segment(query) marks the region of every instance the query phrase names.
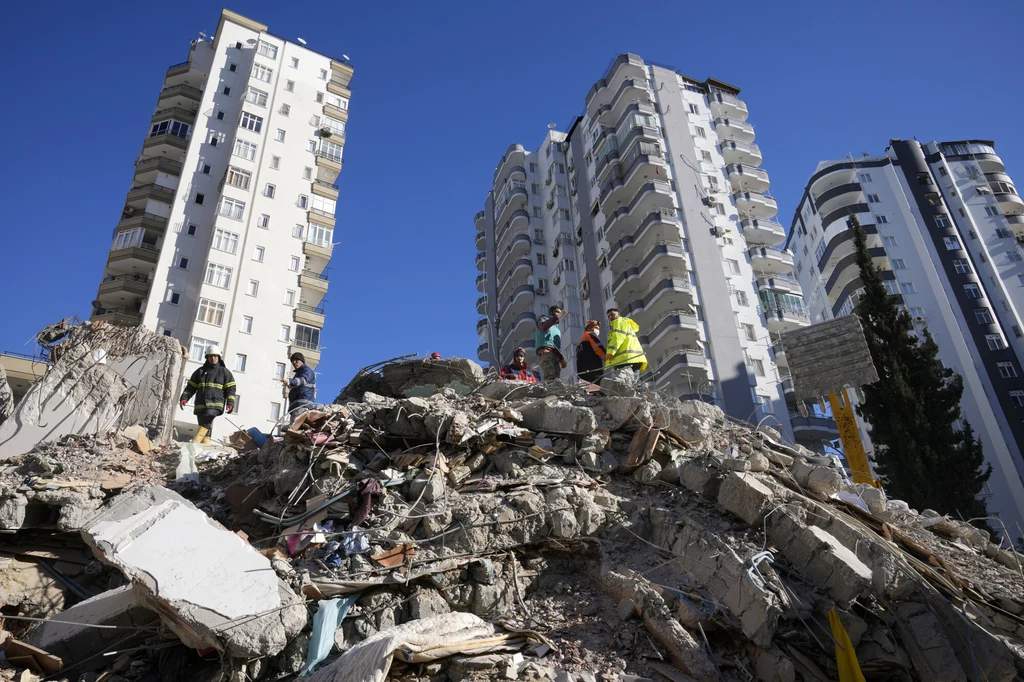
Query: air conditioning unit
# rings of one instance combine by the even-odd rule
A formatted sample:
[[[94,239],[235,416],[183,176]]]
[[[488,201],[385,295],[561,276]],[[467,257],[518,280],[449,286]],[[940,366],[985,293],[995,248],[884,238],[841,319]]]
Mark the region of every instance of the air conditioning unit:
[[[590,296],[590,292],[589,291],[586,291],[582,292],[581,296],[583,300],[588,300]]]
[[[917,322],[923,322],[925,321],[925,317],[923,316],[915,316],[914,320]]]
[[[546,208],[550,210],[551,209],[552,209],[554,205],[554,201],[553,200],[549,200],[546,205]]]
[[[724,231],[719,226],[715,226],[709,229],[711,234],[717,238],[724,236]]]
[[[718,202],[717,198],[714,196],[709,194],[706,198],[705,202],[709,207],[712,206],[716,205]]]
[[[544,237],[539,235],[534,237],[534,243],[539,245],[543,245],[544,243]]]
[[[577,194],[577,189],[574,184],[570,191],[571,196],[576,196]]]
[[[536,293],[539,295],[546,295],[547,291],[547,289],[545,285],[542,284],[537,286]]]
[[[552,282],[556,285],[560,283],[561,279],[561,275],[559,274],[553,278]]]
[[[575,243],[577,246],[581,246],[583,243],[583,237],[581,236],[577,236]]]

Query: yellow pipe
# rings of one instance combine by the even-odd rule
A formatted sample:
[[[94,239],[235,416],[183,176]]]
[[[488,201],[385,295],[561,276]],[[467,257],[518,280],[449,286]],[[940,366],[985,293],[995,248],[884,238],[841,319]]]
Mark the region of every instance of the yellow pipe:
[[[878,488],[879,483],[872,478],[866,453],[862,442],[851,402],[843,390],[841,401],[836,392],[829,392],[828,398],[839,433],[847,462],[850,468],[853,480],[857,483],[866,483]]]

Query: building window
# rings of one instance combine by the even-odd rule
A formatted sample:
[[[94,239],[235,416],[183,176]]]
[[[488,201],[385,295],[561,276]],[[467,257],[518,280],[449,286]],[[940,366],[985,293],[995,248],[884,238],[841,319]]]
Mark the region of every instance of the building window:
[[[323,103],[323,98],[324,100],[323,93],[321,92],[317,92],[316,95],[315,99],[316,103]]]
[[[281,142],[285,141],[286,131],[282,129],[277,129],[275,137],[275,140]]]
[[[1024,391],[1020,390],[1015,390],[1009,392],[1013,405],[1016,407],[1024,407]]]
[[[993,318],[989,309],[987,308],[979,308],[974,311],[977,322],[981,324],[993,324]]]
[[[970,283],[962,285],[968,299],[978,299],[982,298],[982,294],[980,289],[976,283]]]
[[[225,116],[224,112],[222,111],[218,111],[216,115],[217,120],[224,120]]]
[[[249,280],[246,291],[246,295],[254,297],[258,296],[259,282],[255,280]]]
[[[272,402],[270,405],[270,420],[275,422],[279,420],[281,415],[281,403]]]
[[[998,208],[994,206],[985,206],[984,209],[986,216],[997,216],[1001,215],[1001,214]]]
[[[236,354],[235,361],[235,365],[234,369],[238,372],[244,372],[246,368],[247,356],[244,354]]]
[[[546,265],[546,254],[538,251],[535,255],[535,260],[538,265]]]
[[[286,367],[284,363],[276,363],[275,367],[274,378],[277,379],[281,379],[285,377]]]
[[[190,223],[187,227],[187,235],[191,236],[195,236],[197,232],[198,228],[195,224]]]
[[[1013,238],[1014,235],[1012,231],[1006,228],[996,228],[995,231],[996,236],[1000,238]]]
[[[265,254],[265,247],[256,245],[254,249],[253,260],[259,262],[263,262]]]
[[[298,272],[300,263],[299,257],[295,256],[291,256],[289,270],[294,272]]]
[[[570,214],[568,210],[569,209],[559,208],[556,213],[557,218],[563,220],[570,220]]]
[[[209,144],[213,147],[217,146],[219,142],[219,134],[215,132],[212,132],[209,139]]]
[[[734,259],[727,259],[726,262],[727,262],[728,270],[730,274],[740,274],[740,269],[739,262]]]
[[[239,139],[236,139],[233,151],[233,154],[247,160],[254,160],[257,149],[257,145],[253,143]]]
[[[300,194],[297,201],[297,206],[302,209],[307,209],[309,204],[308,195]]]
[[[269,228],[270,216],[266,214],[262,214],[257,220],[257,227],[264,228]]]
[[[328,71],[321,68],[319,74],[320,72],[319,78],[326,81],[328,78]]]
[[[294,342],[301,347],[319,351],[319,343],[320,329],[300,324],[296,324]]]
[[[322,140],[319,155],[335,162],[342,162],[342,157],[343,148],[342,146],[327,140]]]
[[[257,133],[261,133],[263,122],[263,118],[252,114],[248,112],[243,112],[240,123],[240,127]]]
[[[953,264],[955,272],[959,274],[968,274],[972,272],[970,265],[968,260],[964,259],[954,259]]]
[[[935,214],[934,219],[935,225],[940,228],[949,228],[951,225],[948,219],[948,215],[943,213],[941,214]]]
[[[880,199],[878,194],[872,194],[870,193],[866,195],[868,203],[880,203]]]
[[[887,291],[889,295],[899,295],[899,290],[898,283],[894,280],[884,280],[883,285]]]
[[[173,305],[179,305],[180,301],[180,293],[172,292],[169,298],[169,303]]]
[[[697,105],[693,103],[689,103],[688,106],[689,113],[694,114],[699,114],[699,109]]]
[[[739,290],[735,291],[735,296],[737,303],[741,306],[748,306],[749,302],[745,291]]]
[[[957,238],[955,237],[944,237],[943,242],[947,250],[959,250],[961,246]]]
[[[286,325],[281,325],[279,333],[279,340],[285,342],[290,342],[290,326]]]
[[[271,156],[270,167],[272,169],[279,169],[281,160],[279,156]]]
[[[1004,341],[1000,334],[986,334],[985,337],[987,346],[989,350],[1001,350],[1007,348]]]
[[[819,244],[815,251],[815,259],[820,261],[826,250],[826,245],[823,239]]]
[[[872,182],[871,175],[868,173],[858,173],[858,177],[859,181],[863,183],[868,182]]]
[[[239,241],[239,235],[219,228],[215,230],[214,239],[212,245],[213,249],[233,254],[236,253]]]
[[[997,365],[999,373],[1001,378],[1015,378],[1017,374],[1012,362],[998,362]]]
[[[189,260],[187,257],[180,257],[178,263],[178,268],[184,270],[188,268]]]
[[[1021,253],[1015,249],[1011,251],[1007,252],[1007,257],[1010,262],[1020,262],[1022,259]]]
[[[226,96],[230,96],[231,91],[230,87],[226,86],[222,89],[222,93]]]
[[[229,168],[226,180],[227,184],[237,187],[244,190],[248,190],[250,185],[251,177],[251,173],[242,169],[231,166]]]
[[[892,265],[894,270],[906,270],[906,265],[904,259],[892,259]]]
[[[203,193],[199,193],[197,192],[195,196],[194,202],[198,205],[202,205],[203,204],[205,199],[205,195]]]
[[[297,224],[293,229],[293,237],[298,239],[302,239],[305,233],[305,228],[302,224]]]
[[[313,195],[311,201],[311,210],[316,213],[327,216],[334,216],[336,209],[336,200],[318,195]]]
[[[205,354],[206,350],[209,346],[216,345],[216,341],[205,339],[199,337],[193,336],[190,343],[189,350],[189,356],[191,360],[198,362],[203,362],[205,359]]]
[[[231,281],[233,272],[233,268],[215,263],[209,263],[207,267],[206,275],[204,280],[206,284],[225,289],[229,288]]]
[[[241,220],[243,216],[245,207],[245,203],[228,197],[223,197],[220,206],[219,213],[222,215],[232,219]]]
[[[291,80],[287,80],[285,86],[285,90],[288,92],[293,92],[295,83]]]
[[[539,184],[537,183],[531,183],[531,193],[535,195],[539,195]]]
[[[303,179],[308,180],[312,179],[311,178],[312,173],[312,169],[308,167],[305,167],[303,173]]]
[[[757,339],[755,330],[753,325],[744,323],[742,326],[746,339],[750,341],[756,341]]]
[[[326,93],[326,104],[330,105],[342,110],[348,110],[348,99],[331,93]]]
[[[903,282],[900,286],[903,294],[912,294],[917,293],[913,282]]]
[[[888,236],[883,236],[883,242],[884,246],[889,247],[894,247],[898,246],[898,243],[896,237]]]
[[[222,326],[225,309],[225,304],[203,298],[200,298],[196,320],[202,322],[216,326]]]
[[[188,139],[190,128],[188,124],[172,119],[168,119],[155,124],[151,128],[150,137],[154,137],[165,134],[183,139]]]
[[[258,44],[257,50],[258,54],[269,58],[273,60],[276,60],[278,52],[278,47],[261,40]]]
[[[533,217],[538,218],[542,218],[543,216],[541,208],[537,206],[532,207]]]
[[[874,218],[877,224],[887,224],[888,222],[886,215],[876,214]]]
[[[286,290],[284,300],[284,305],[291,307],[295,305],[295,290]]]
[[[276,191],[276,186],[270,183],[266,183],[263,195],[269,198],[274,198]]]
[[[299,64],[299,59],[294,57],[293,56],[290,60],[290,66],[293,68],[298,68]]]
[[[695,126],[695,131],[697,136],[703,139],[707,138],[706,132],[703,128],[699,126]]]
[[[243,316],[240,329],[240,333],[251,334],[253,326],[253,317],[249,316]]]
[[[251,86],[247,90],[244,99],[248,102],[264,108],[268,100],[268,93],[264,92]]]

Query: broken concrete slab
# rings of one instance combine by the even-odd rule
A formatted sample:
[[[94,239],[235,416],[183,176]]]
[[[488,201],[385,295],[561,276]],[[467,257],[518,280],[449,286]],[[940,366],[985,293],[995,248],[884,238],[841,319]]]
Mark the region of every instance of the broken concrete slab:
[[[597,424],[593,410],[586,407],[575,406],[563,400],[526,405],[519,408],[523,417],[523,425],[531,431],[562,434],[588,435],[596,430]]]
[[[478,390],[479,394],[493,400],[517,400],[541,398],[550,394],[550,388],[541,383],[510,380],[500,380],[483,385]]]
[[[61,353],[45,375],[30,387],[10,418],[0,425],[0,461],[28,451],[38,443],[54,440],[67,434],[92,434],[112,429],[122,424],[141,424],[155,443],[169,442],[185,367],[182,349],[176,339],[152,332],[142,327],[117,327],[95,322],[74,328],[60,346]]]
[[[748,473],[732,472],[726,476],[720,487],[717,499],[719,506],[734,514],[752,526],[756,526],[770,509],[774,500],[774,494],[754,476]]]
[[[471,360],[462,358],[452,358],[436,360],[429,359],[413,359],[385,365],[382,371],[383,381],[392,397],[425,397],[433,395],[444,389],[449,389],[460,395],[466,395],[482,384],[484,380],[484,374],[481,366]]]
[[[3,366],[0,364],[0,425],[2,425],[9,417],[13,415],[15,408],[14,395],[7,378],[6,372]]]
[[[98,558],[122,571],[135,585],[145,604],[159,613],[168,627],[193,648],[216,648],[236,657],[275,656],[306,624],[307,614],[301,600],[276,574],[268,559],[235,534],[228,531],[176,493],[156,485],[122,494],[87,523],[81,534]]]

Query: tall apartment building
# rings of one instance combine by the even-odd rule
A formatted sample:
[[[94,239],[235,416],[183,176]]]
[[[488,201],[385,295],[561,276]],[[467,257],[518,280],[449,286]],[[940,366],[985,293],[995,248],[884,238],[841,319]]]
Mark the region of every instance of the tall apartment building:
[[[605,320],[605,308],[616,307],[639,323],[654,386],[670,394],[717,402],[732,418],[772,424],[817,451],[824,440],[838,437],[834,422],[825,416],[799,417],[778,339],[781,332],[809,324],[809,317],[792,270],[792,256],[780,248],[786,232],[774,219],[778,205],[768,194],[769,180],[739,89],[711,78],[701,82],[628,53],[618,57],[585,97],[585,109],[565,134],[550,131],[535,153],[513,144],[500,161],[483,210],[476,215],[478,311],[479,359],[496,364],[507,362],[516,345],[532,348],[534,321],[551,303],[561,303],[570,311],[569,332],[563,336],[563,351],[573,368],[573,348],[586,318]]]
[[[964,378],[961,410],[982,441],[986,458],[994,469],[986,492],[989,510],[1024,526],[1024,409],[1024,259],[1018,239],[1024,240],[1024,204],[991,141],[919,142],[893,139],[884,155],[822,162],[808,181],[791,226],[787,246],[794,255],[797,275],[815,322],[851,313],[862,288],[848,216],[856,215],[868,237],[868,247],[890,293],[899,296],[919,332],[927,328],[938,344],[940,361]]]
[[[268,427],[284,415],[287,406],[277,379],[290,374],[289,354],[300,350],[314,369],[320,358],[319,338],[325,319],[322,303],[327,291],[340,174],[353,70],[345,60],[334,59],[269,33],[266,26],[224,9],[214,37],[193,40],[187,61],[168,68],[136,163],[121,218],[116,225],[91,319],[146,327],[178,339],[189,351],[188,373],[203,362],[204,348],[217,343],[238,384],[237,412],[247,424]]]

